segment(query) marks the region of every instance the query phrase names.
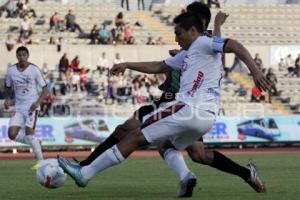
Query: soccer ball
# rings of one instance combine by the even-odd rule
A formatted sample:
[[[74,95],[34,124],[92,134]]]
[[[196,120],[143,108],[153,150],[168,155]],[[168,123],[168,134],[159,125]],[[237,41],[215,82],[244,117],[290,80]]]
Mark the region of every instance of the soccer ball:
[[[63,170],[59,165],[57,159],[48,159],[41,161],[37,170],[36,176],[38,183],[47,188],[51,188],[52,189],[61,187],[64,183],[66,179],[67,175],[65,174]]]

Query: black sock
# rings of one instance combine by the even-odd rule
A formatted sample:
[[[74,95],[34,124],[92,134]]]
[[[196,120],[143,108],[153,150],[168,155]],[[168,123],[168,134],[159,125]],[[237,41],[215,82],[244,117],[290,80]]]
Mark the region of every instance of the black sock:
[[[250,170],[236,163],[222,154],[216,151],[213,151],[214,155],[214,159],[211,165],[213,167],[225,172],[236,175],[240,177],[246,181],[249,179],[250,175]]]
[[[79,163],[81,166],[85,166],[88,165],[92,162],[99,156],[108,149],[110,148],[119,142],[119,140],[112,135],[110,135],[104,142],[97,146],[97,148],[84,160]]]

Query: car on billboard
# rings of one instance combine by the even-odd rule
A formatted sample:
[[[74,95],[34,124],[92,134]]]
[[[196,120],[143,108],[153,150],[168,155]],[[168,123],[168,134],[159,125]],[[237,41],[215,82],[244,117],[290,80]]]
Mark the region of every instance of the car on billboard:
[[[107,125],[104,120],[102,120],[86,119],[86,120],[68,125],[64,127],[65,135],[65,140],[67,143],[71,143],[76,139],[80,139],[100,143],[98,142],[103,142],[108,136],[109,132],[110,133]]]
[[[273,118],[259,118],[257,119],[247,120],[237,125],[238,137],[241,140],[245,140],[247,136],[257,137],[260,138],[265,139],[269,141],[275,141],[277,138],[281,136],[281,133],[276,122]]]

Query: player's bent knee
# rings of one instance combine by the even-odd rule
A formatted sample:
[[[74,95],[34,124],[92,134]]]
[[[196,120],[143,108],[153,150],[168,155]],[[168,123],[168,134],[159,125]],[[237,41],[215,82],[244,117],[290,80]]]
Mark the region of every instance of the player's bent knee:
[[[8,136],[10,140],[15,140],[16,137],[18,133],[16,129],[9,129],[8,132]]]
[[[173,149],[174,147],[171,143],[170,141],[165,141],[164,143],[160,144],[158,148],[159,148],[158,150],[160,155],[161,155],[162,158],[164,158],[165,153],[168,149],[172,148]]]
[[[188,150],[188,153],[193,162],[199,163],[201,164],[208,165],[209,163],[206,158],[205,153],[206,152],[194,151],[192,150]]]
[[[113,134],[114,136],[115,137],[120,140],[124,138],[129,132],[128,129],[127,131],[123,125],[118,125],[115,130]]]

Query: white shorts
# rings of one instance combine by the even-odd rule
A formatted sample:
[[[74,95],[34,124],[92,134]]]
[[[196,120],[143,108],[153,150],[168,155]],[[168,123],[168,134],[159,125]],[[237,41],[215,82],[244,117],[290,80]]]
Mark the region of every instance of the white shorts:
[[[181,102],[173,101],[158,109],[153,112],[145,117],[145,120],[142,126],[142,132],[144,136],[149,143],[156,143],[168,140],[173,144],[176,149],[180,150],[184,149],[209,131],[210,131],[215,120],[215,115],[209,111],[202,110],[198,108],[195,108]]]
[[[11,117],[9,122],[9,126],[27,127],[35,129],[36,124],[38,115],[38,110],[32,112],[26,111],[21,111],[19,110],[14,112],[12,117]]]

